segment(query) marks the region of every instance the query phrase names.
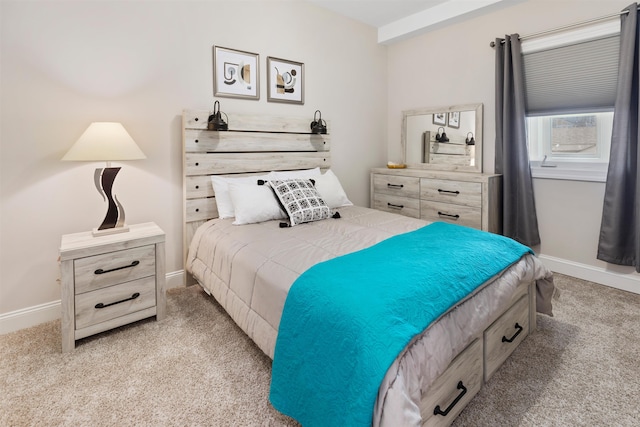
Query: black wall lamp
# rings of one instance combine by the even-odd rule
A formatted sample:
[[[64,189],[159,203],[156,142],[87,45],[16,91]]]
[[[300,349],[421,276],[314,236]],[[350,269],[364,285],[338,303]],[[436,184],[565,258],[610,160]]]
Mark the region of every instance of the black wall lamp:
[[[222,114],[224,114],[228,121],[228,118],[226,114],[220,111],[220,105],[219,101],[215,101],[213,114],[208,117],[208,123],[207,130],[224,131],[228,131],[228,125],[222,117]]]
[[[325,134],[327,133],[327,129],[326,122],[322,119],[320,110],[316,110],[313,121],[310,124],[311,133],[318,134]],[[318,116],[317,120],[316,116]]]
[[[475,140],[472,132],[468,132],[467,136],[465,140],[466,145],[475,145]],[[469,135],[471,135],[471,138],[469,138]]]
[[[439,142],[449,142],[449,138],[448,138],[444,129],[444,127],[438,127],[437,133],[435,137],[435,140]],[[442,129],[442,134],[440,134],[440,129]]]

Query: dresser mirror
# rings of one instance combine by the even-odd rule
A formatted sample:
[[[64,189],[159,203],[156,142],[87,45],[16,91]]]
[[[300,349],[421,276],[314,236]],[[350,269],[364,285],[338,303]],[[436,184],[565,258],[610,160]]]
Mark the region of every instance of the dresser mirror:
[[[482,138],[483,104],[479,103],[403,111],[403,119],[401,140],[404,156],[403,162],[409,167],[425,169],[482,173]]]

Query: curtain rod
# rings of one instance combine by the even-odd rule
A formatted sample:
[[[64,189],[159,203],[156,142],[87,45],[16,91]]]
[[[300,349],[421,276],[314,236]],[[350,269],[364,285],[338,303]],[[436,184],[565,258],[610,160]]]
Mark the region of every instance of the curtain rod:
[[[518,36],[521,41],[529,38],[533,38],[544,35],[565,30],[585,25],[618,17],[624,14],[628,14],[627,10],[620,12],[596,18],[567,25],[560,27],[547,30],[522,36]],[[495,41],[490,41],[490,47],[495,47]],[[500,44],[504,43],[503,39]]]

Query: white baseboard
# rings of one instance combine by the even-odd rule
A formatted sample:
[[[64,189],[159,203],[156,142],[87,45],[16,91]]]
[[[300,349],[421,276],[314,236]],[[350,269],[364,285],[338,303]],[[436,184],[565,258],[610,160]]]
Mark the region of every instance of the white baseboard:
[[[58,300],[2,314],[0,314],[0,335],[5,334],[37,325],[46,322],[55,320],[61,318],[61,301]],[[184,271],[180,270],[166,274],[166,290],[184,286]]]
[[[555,272],[604,285],[633,293],[640,294],[640,274],[634,272],[626,273],[610,271],[603,268],[593,266],[545,255],[539,255],[538,258],[543,262],[546,267]]]

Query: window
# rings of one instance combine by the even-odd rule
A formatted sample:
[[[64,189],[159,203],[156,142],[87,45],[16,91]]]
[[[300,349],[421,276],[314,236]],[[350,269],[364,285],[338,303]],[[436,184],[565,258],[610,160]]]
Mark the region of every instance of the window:
[[[617,20],[522,43],[526,91],[527,135],[533,177],[595,181],[605,182],[606,178],[612,127],[617,77],[619,46],[619,23]]]

